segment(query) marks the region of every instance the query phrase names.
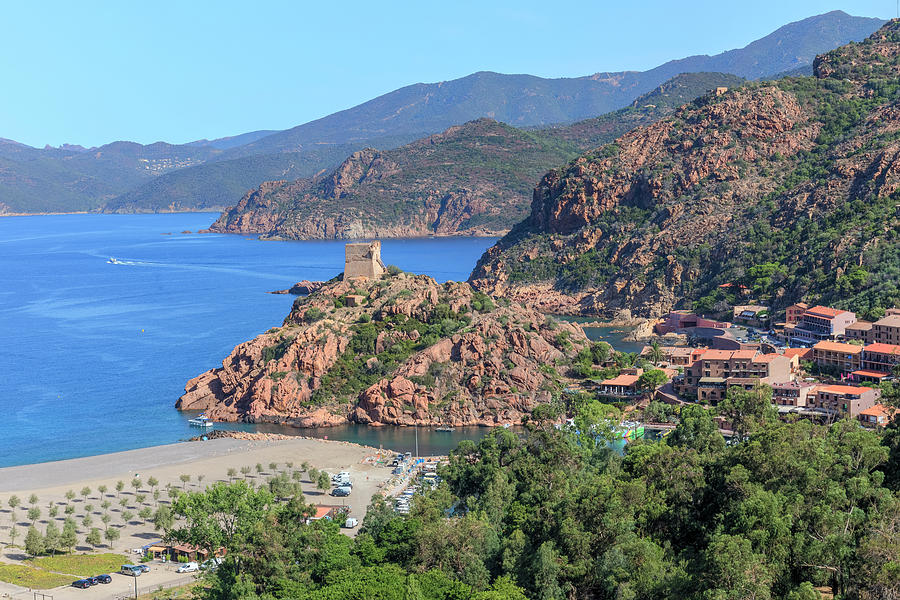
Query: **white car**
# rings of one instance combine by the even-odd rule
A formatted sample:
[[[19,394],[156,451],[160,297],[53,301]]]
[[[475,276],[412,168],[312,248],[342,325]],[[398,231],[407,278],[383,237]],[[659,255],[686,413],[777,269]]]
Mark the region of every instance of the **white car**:
[[[351,528],[349,529],[355,528],[358,524],[358,519],[352,517],[348,517],[345,522],[344,527],[347,528]]]
[[[182,573],[194,572],[199,571],[199,564],[196,562],[188,562],[178,567],[177,572]]]

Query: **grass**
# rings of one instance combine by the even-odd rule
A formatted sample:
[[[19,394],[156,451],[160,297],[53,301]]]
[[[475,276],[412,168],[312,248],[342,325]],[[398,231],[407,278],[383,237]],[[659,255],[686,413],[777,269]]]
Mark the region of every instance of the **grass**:
[[[14,564],[0,564],[0,581],[35,589],[47,589],[71,583],[73,579],[71,576],[51,572],[26,565]]]
[[[125,556],[113,553],[104,553],[102,554],[79,554],[59,555],[51,557],[44,557],[32,559],[28,562],[38,568],[48,571],[71,574],[83,577],[89,577],[120,570],[121,565],[130,562]]]

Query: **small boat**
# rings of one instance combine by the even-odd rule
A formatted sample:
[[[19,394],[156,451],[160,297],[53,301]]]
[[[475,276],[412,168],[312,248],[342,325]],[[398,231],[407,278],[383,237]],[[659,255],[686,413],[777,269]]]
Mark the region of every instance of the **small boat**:
[[[455,429],[452,427],[446,426],[436,427],[435,430],[437,432],[453,432]]]
[[[107,261],[108,264],[122,264],[114,257],[110,257]]]
[[[189,420],[188,422],[191,426],[200,427],[204,428],[213,427],[214,423],[209,418],[202,414],[198,416]]]

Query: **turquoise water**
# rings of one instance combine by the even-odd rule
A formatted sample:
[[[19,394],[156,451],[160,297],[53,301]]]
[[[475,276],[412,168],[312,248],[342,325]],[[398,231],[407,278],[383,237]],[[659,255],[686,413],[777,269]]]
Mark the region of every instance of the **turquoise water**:
[[[235,345],[281,323],[295,297],[265,293],[304,279],[328,279],[343,270],[343,242],[263,242],[248,236],[179,233],[209,226],[217,214],[179,214],[175,215],[71,215],[0,218],[0,467],[83,456],[173,442],[197,433],[173,406],[188,379],[219,364]],[[382,259],[409,271],[428,274],[439,280],[465,280],[481,253],[495,241],[488,238],[440,238],[383,241]],[[399,444],[408,451],[413,432],[403,429],[368,431],[348,426],[337,430],[304,432],[339,439]],[[421,453],[447,447],[462,438],[480,435],[478,429],[428,435],[420,443]],[[106,263],[111,256],[124,264]]]

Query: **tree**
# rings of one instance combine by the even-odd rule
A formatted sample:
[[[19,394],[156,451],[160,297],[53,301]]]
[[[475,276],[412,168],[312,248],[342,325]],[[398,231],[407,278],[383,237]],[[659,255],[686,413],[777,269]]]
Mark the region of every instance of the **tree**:
[[[269,466],[269,468],[270,472],[274,474],[277,470],[278,467],[278,463],[274,462],[270,462],[268,466]]]
[[[46,527],[44,537],[44,551],[49,552],[54,555],[60,549],[60,539],[61,535],[59,530],[54,521],[50,521]]]
[[[123,523],[126,524],[130,522],[133,518],[134,517],[134,513],[130,511],[126,510],[121,513],[121,516],[123,520]]]
[[[76,496],[75,491],[70,489],[65,492],[65,497],[67,501],[69,501],[73,500]]]
[[[186,489],[187,482],[188,483],[191,479],[191,475],[189,474],[180,474],[179,478],[183,484],[183,488],[181,489]]]
[[[658,341],[654,340],[651,344],[650,349],[647,357],[655,366],[662,362],[665,358],[665,353],[662,349]]]
[[[642,389],[648,391],[652,391],[667,382],[668,378],[663,370],[657,369],[652,369],[641,374],[638,379],[638,386]]]
[[[89,503],[84,505],[84,509],[86,513],[90,513],[94,511],[94,505]]]
[[[244,476],[245,480],[251,471],[251,468],[248,466],[244,466],[240,468],[240,473]]]
[[[71,515],[75,513],[75,506],[70,504],[67,504],[64,508],[64,514],[69,515]]]
[[[15,510],[20,504],[20,500],[18,496],[17,495],[13,495],[8,499],[7,503],[10,508],[10,509]]]
[[[300,466],[301,471],[306,472],[308,472],[310,468],[310,464],[306,461],[303,461]]]
[[[174,524],[174,514],[169,506],[163,505],[156,510],[153,516],[152,521],[154,525],[154,529],[158,531],[161,530],[168,531]]]
[[[147,483],[151,488],[153,491],[159,484],[159,483],[158,479],[153,476],[152,476],[148,478]]]
[[[201,473],[202,474],[198,474],[197,477],[198,487],[200,487],[200,485],[205,477],[205,474]]]
[[[112,543],[120,538],[120,531],[115,528],[107,528],[104,533],[104,537],[108,543],[109,547],[112,547]]]
[[[331,486],[331,481],[329,476],[327,472],[321,471],[318,475],[316,483],[317,488],[323,492],[329,490]]]
[[[86,486],[81,489],[81,494],[84,499],[87,500],[87,499],[91,493],[91,488],[87,486]]]
[[[153,496],[154,502],[157,507],[159,506],[160,493],[160,489],[154,489],[153,492]]]
[[[82,524],[86,529],[90,528],[93,522],[93,521],[92,517],[88,514],[82,518]]]
[[[153,510],[149,506],[145,506],[138,512],[138,516],[139,516],[143,523],[145,523],[151,518],[153,514]]]
[[[125,481],[120,480],[115,484],[115,488],[117,493],[117,497],[119,496],[124,489],[125,485]]]
[[[48,510],[48,514],[49,518],[54,519],[57,517],[59,510],[58,512],[58,508],[56,505],[52,505]]]
[[[140,478],[136,477],[131,480],[131,487],[137,492],[140,488],[142,484],[142,482]]]
[[[37,520],[41,517],[41,510],[37,507],[33,506],[27,510],[27,518],[31,521],[33,526]]]
[[[59,544],[61,549],[65,550],[66,552],[71,553],[77,544],[77,533],[75,523],[71,520],[67,520],[62,531]]]
[[[144,504],[144,503],[146,499],[146,494],[136,494],[135,497],[136,502],[140,505]]]
[[[263,471],[263,465],[260,463],[256,463],[255,468],[257,474],[261,474]]]
[[[39,502],[39,498],[36,494],[32,493],[29,497],[28,501],[30,505],[35,506]]]
[[[699,405],[686,405],[681,408],[678,424],[670,435],[665,440],[670,445],[692,448],[703,454],[717,453],[725,448],[725,441],[710,411]]]
[[[102,543],[101,533],[99,528],[94,527],[90,529],[89,533],[86,535],[85,542],[92,546],[92,548],[95,548]]]
[[[100,506],[102,510],[107,511],[111,506],[111,502],[108,500],[103,500],[105,501],[101,502]]]
[[[227,469],[227,475],[229,479],[229,482],[232,482],[235,477],[236,477],[237,473],[237,469],[231,467]]]
[[[108,490],[108,486],[104,485],[106,484],[102,484],[98,486],[98,492],[100,493],[101,497],[106,494]]]
[[[111,515],[108,513],[104,513],[101,517],[101,521],[106,527],[108,530],[108,526],[111,520]]]
[[[731,425],[737,440],[744,440],[747,436],[763,424],[774,422],[777,417],[777,413],[772,405],[772,389],[769,385],[758,384],[751,390],[745,390],[736,386],[729,388],[726,394],[726,398],[719,404],[718,409],[720,415],[724,416]]]
[[[12,526],[11,526],[9,534],[10,538],[10,545],[15,545],[15,539],[18,537],[19,533],[18,528],[14,525]]]
[[[31,525],[28,530],[25,539],[25,549],[26,553],[32,556],[38,556],[44,552],[44,539],[43,537],[34,525]]]

